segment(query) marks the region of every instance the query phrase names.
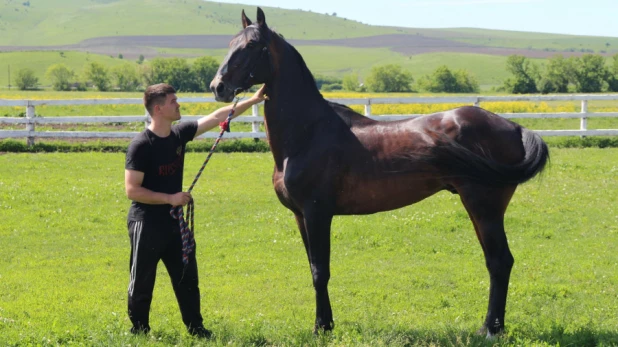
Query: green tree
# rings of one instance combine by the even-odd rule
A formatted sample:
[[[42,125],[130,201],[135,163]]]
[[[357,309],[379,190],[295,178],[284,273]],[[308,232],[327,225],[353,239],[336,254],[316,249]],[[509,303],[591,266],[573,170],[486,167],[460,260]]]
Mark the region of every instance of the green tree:
[[[551,93],[565,93],[569,91],[569,86],[575,79],[575,61],[572,59],[566,59],[561,55],[557,55],[549,59],[548,64],[538,84],[539,91],[544,94]]]
[[[589,93],[600,92],[603,90],[604,84],[610,77],[610,71],[606,68],[604,56],[599,55],[585,54],[580,58],[576,59],[575,77],[577,92]]]
[[[612,72],[608,78],[609,90],[614,92],[618,92],[618,54],[616,54],[612,57],[613,59]]]
[[[144,56],[140,54],[140,55],[137,61],[137,64],[141,64],[143,63],[145,58],[144,57]]]
[[[205,92],[210,90],[210,84],[217,72],[219,63],[213,58],[208,56],[204,56],[196,59],[191,68],[193,74],[198,88],[200,92]]]
[[[46,72],[47,78],[51,80],[53,89],[59,91],[66,91],[70,90],[71,86],[71,81],[75,76],[75,72],[63,64],[55,64],[50,66]]]
[[[343,77],[342,82],[342,86],[344,90],[353,91],[359,91],[360,88],[358,75],[356,74],[348,74]]]
[[[191,70],[191,68],[185,59],[179,58],[155,58],[150,63],[148,68],[144,76],[145,81],[148,85],[160,83],[166,83],[171,85],[178,91],[199,91],[196,80],[196,79]]]
[[[107,67],[100,63],[96,62],[90,62],[86,67],[85,72],[85,76],[87,80],[91,81],[96,88],[100,91],[108,91],[110,87],[110,80],[109,73]]]
[[[392,64],[374,67],[373,67],[366,81],[367,87],[371,92],[407,92],[411,91],[411,84],[413,81],[413,77],[408,71],[404,71],[401,66]]]
[[[507,70],[513,74],[513,77],[507,79],[504,83],[504,89],[508,92],[516,94],[537,93],[538,91],[536,84],[536,80],[538,77],[538,67],[525,57],[520,55],[512,55],[507,58]]]
[[[456,81],[457,88],[457,92],[462,93],[476,93],[480,92],[480,86],[478,80],[466,70],[456,70],[454,74]]]
[[[455,93],[468,93],[477,92],[479,89],[478,81],[465,70],[458,70],[453,73],[447,66],[440,66],[434,71],[432,75],[423,76],[418,82],[419,87],[430,92],[438,93],[442,92]]]
[[[112,68],[111,73],[114,83],[115,87],[122,91],[133,91],[137,89],[140,85],[140,76],[136,66],[131,63],[127,62],[123,64],[116,66]]]
[[[18,71],[15,82],[16,82],[17,87],[21,90],[36,89],[38,85],[38,78],[35,76],[34,71],[28,68],[23,68]]]

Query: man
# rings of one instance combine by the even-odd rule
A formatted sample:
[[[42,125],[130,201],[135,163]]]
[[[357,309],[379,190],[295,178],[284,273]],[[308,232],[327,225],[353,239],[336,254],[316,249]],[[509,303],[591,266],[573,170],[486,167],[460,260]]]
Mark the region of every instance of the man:
[[[149,315],[158,261],[162,260],[168,271],[184,322],[190,334],[206,338],[211,337],[211,332],[204,328],[200,311],[200,295],[198,285],[198,272],[194,249],[189,255],[188,265],[183,264],[182,243],[178,221],[170,216],[170,207],[186,205],[191,200],[191,194],[182,191],[182,185],[185,149],[187,143],[225,120],[231,110],[231,105],[219,109],[197,121],[171,124],[181,118],[180,107],[173,87],[166,84],[148,86],[144,94],[144,105],[153,119],[148,128],[135,137],[128,147],[125,166],[125,188],[127,196],[132,201],[128,216],[128,229],[131,242],[130,279],[128,291],[128,313],[133,326],[130,331],[135,334],[150,332]],[[236,107],[235,115],[239,115],[253,105],[265,100],[263,88],[247,100],[239,102]]]

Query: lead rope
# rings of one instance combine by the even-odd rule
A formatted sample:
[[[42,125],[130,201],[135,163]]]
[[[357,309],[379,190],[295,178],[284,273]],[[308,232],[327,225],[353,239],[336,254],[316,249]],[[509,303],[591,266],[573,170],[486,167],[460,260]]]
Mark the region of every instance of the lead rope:
[[[180,232],[182,241],[182,260],[184,265],[187,265],[189,261],[189,254],[195,249],[194,228],[194,201],[192,198],[187,205],[187,218],[190,222],[190,226],[187,222],[184,217],[182,206],[172,207],[170,211],[171,216],[179,221]],[[219,124],[221,130],[209,152],[204,162],[193,181],[187,192],[190,193],[193,189],[204,169],[219,143],[225,132],[230,132],[230,127],[229,126],[231,119],[235,112],[235,108],[241,97],[237,97],[233,106],[225,121]]]

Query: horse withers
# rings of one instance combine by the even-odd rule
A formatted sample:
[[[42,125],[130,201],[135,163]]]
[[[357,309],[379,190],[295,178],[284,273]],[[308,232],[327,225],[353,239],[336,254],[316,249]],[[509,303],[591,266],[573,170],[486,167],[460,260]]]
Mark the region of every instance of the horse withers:
[[[418,202],[442,190],[458,194],[471,220],[484,253],[490,278],[488,311],[480,333],[494,335],[503,331],[509,277],[514,260],[509,248],[504,228],[504,214],[517,186],[541,172],[549,158],[548,147],[537,134],[481,108],[469,106],[402,121],[380,122],[363,116],[345,106],[329,102],[322,97],[311,73],[297,50],[267,26],[264,13],[259,7],[255,24],[242,12],[242,30],[230,41],[230,48],[211,84],[211,88],[218,101],[231,102],[236,94],[257,84],[265,84],[268,97],[264,109],[268,140],[274,159],[273,185],[280,202],[294,213],[308,257],[316,296],[316,310],[315,331],[332,329],[334,325],[328,290],[330,275],[330,236],[331,222],[334,215],[368,214],[395,209]]]

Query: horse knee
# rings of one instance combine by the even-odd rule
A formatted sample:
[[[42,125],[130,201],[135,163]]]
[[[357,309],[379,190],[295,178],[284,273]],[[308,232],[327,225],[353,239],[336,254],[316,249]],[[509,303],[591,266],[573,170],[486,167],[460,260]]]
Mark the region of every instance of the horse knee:
[[[495,276],[499,276],[503,274],[509,275],[514,264],[514,258],[511,253],[507,248],[501,255],[497,256],[493,256],[487,257],[486,264],[487,268],[491,275]]]
[[[324,269],[321,267],[312,265],[312,272],[314,288],[317,290],[320,289],[324,289],[327,287],[330,277],[330,273],[329,269]]]

